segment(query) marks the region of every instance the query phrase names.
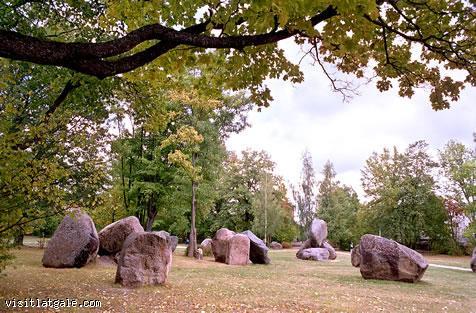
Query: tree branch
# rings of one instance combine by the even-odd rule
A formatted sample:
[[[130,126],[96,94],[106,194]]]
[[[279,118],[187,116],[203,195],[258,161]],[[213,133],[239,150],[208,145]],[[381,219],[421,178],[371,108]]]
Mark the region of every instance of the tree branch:
[[[66,99],[69,93],[82,85],[78,82],[74,84],[70,79],[66,84],[59,96],[57,97],[53,103],[48,109],[45,114],[45,119],[49,118],[56,110]]]
[[[184,29],[180,31],[157,24],[147,25],[131,32],[124,37],[101,43],[67,43],[37,38],[6,30],[0,30],[0,57],[46,65],[52,65],[64,67],[80,72],[102,78],[130,71],[146,64],[179,45],[186,45],[203,48],[215,48],[219,49],[232,48],[241,49],[248,46],[256,46],[274,43],[293,36],[300,32],[296,29],[285,29],[262,34],[220,37],[216,37],[202,34],[206,31],[210,20]],[[117,57],[130,51],[139,44],[152,40],[160,40],[160,42],[147,49],[129,56],[123,57],[113,61],[103,60],[109,57]],[[314,26],[338,14],[334,6],[330,6],[311,18],[310,22]]]

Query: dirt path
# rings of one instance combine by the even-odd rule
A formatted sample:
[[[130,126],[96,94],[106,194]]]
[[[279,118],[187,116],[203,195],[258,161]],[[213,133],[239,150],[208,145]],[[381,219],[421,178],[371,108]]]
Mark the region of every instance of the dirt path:
[[[435,264],[430,263],[429,266],[441,268],[448,269],[458,270],[463,271],[467,271],[471,272],[472,270],[469,268],[465,268],[461,267],[451,266]]]

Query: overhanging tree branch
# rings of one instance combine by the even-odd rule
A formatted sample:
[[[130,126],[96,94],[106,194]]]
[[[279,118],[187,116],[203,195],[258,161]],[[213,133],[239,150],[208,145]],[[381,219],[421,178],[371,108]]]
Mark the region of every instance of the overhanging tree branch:
[[[278,31],[274,30],[264,34],[218,37],[203,34],[211,21],[207,21],[179,31],[159,24],[153,24],[145,26],[131,32],[124,37],[101,43],[67,43],[37,38],[6,30],[0,30],[0,57],[31,62],[39,64],[60,66],[72,69],[76,71],[102,78],[130,71],[150,62],[161,55],[180,45],[187,45],[202,48],[215,48],[219,49],[230,48],[240,49],[249,46],[256,46],[274,43],[293,36],[299,33],[299,29],[286,28]],[[334,7],[330,6],[311,18],[310,22],[314,26],[338,14]],[[121,57],[120,55],[129,52],[138,45],[153,40],[160,40],[158,43],[147,49],[129,56]],[[112,61],[104,60],[109,57],[120,57],[118,60]]]

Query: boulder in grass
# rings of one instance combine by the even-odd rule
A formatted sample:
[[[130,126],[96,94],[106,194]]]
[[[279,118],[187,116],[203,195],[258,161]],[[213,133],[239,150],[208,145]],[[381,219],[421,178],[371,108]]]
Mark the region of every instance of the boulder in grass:
[[[320,246],[314,246],[314,247],[311,245],[311,241],[312,240],[308,239],[303,242],[302,243],[299,249],[300,250],[311,248],[316,248],[320,248]]]
[[[409,282],[415,282],[421,279],[428,266],[428,263],[421,254],[407,247],[389,239],[374,235],[367,234],[362,236],[359,245],[355,248],[360,250],[354,252],[354,259],[358,259],[358,253],[360,253],[360,262],[356,261],[352,263],[359,263],[360,271],[363,278],[368,279],[376,279]]]
[[[335,250],[329,242],[325,241],[322,246],[324,248],[328,250],[329,252],[329,259],[331,260],[335,260],[337,257],[336,251]]]
[[[274,241],[270,243],[270,248],[276,250],[284,249],[283,248],[283,246],[279,243]]]
[[[215,260],[215,261],[225,263],[226,261],[228,241],[231,237],[232,238],[235,234],[236,233],[226,228],[220,228],[216,233],[212,240],[212,252],[214,256]]]
[[[470,265],[471,268],[473,272],[476,272],[476,246],[473,251],[471,260]]]
[[[115,282],[127,287],[139,287],[145,285],[157,285],[165,283],[172,264],[172,252],[168,238],[165,234],[157,232],[134,232],[129,235],[125,241],[119,256]]]
[[[130,234],[134,232],[143,232],[144,230],[136,216],[130,216],[117,221],[108,225],[102,229],[99,233],[99,243],[100,241],[99,255],[114,255],[121,251],[123,243]]]
[[[354,267],[358,267],[360,266],[361,258],[360,251],[360,247],[361,246],[357,245],[351,250],[351,263]]]
[[[167,232],[162,230],[163,231],[159,231],[156,233],[166,236],[170,247],[172,251],[173,252],[174,252],[178,244],[178,238],[177,236],[169,235],[171,234]]]
[[[263,241],[259,238],[252,232],[249,230],[240,233],[248,237],[250,241],[250,246],[249,259],[255,264],[268,264],[270,263],[270,259],[268,256],[268,248]]]
[[[310,260],[319,261],[328,260],[329,258],[329,250],[325,248],[308,248],[306,249],[301,249],[296,253],[297,258],[304,260]]]
[[[205,256],[210,256],[213,254],[212,251],[212,239],[208,238],[206,238],[201,242],[200,247],[202,249],[204,257]]]
[[[247,235],[241,234],[236,234],[227,240],[227,248],[226,259],[225,263],[231,265],[247,265],[249,261],[250,255],[250,240]]]
[[[98,251],[99,243],[98,235],[94,224],[89,215],[78,210],[76,210],[65,216],[52,237],[49,241],[43,256],[42,263],[44,267],[63,268],[82,267],[95,259]]]
[[[170,245],[173,253],[175,251],[178,244],[178,237],[173,235],[172,235],[168,238],[170,238]]]
[[[318,247],[322,247],[322,245],[326,239],[328,234],[327,229],[327,225],[325,221],[317,218],[314,218],[309,229],[308,233],[308,237],[311,242],[311,247],[314,248]]]

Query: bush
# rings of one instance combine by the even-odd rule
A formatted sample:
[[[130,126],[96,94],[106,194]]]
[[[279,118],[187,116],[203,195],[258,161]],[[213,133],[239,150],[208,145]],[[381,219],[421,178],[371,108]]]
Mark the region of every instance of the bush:
[[[38,221],[34,226],[32,234],[35,236],[42,237],[51,237],[60,223],[62,217],[58,216],[50,216],[45,218]]]
[[[432,252],[434,252],[442,254],[446,254],[454,256],[460,256],[464,254],[464,249],[456,243],[453,239],[448,239],[450,240],[433,241],[431,244],[431,248]]]
[[[276,232],[273,236],[274,239],[279,242],[290,242],[294,240],[297,237],[298,233],[298,229],[295,223],[287,218],[285,218],[285,219]]]
[[[472,248],[476,247],[476,221],[473,221],[465,230],[464,235],[468,240],[468,247],[470,250],[470,255],[472,252]]]

